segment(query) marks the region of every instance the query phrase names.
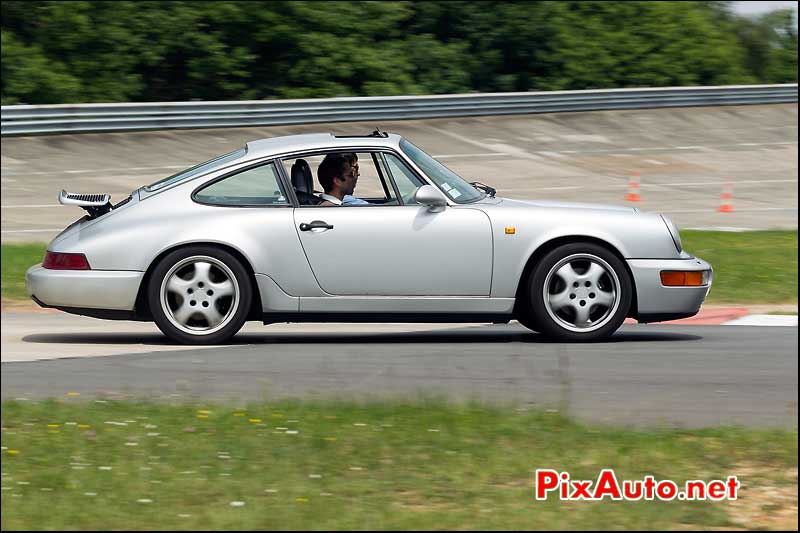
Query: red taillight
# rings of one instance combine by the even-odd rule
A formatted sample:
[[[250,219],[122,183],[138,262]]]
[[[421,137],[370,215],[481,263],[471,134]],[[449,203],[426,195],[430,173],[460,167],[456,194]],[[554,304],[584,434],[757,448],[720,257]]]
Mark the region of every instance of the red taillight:
[[[76,253],[58,253],[47,251],[42,266],[47,269],[62,270],[90,270],[91,268],[84,254]]]

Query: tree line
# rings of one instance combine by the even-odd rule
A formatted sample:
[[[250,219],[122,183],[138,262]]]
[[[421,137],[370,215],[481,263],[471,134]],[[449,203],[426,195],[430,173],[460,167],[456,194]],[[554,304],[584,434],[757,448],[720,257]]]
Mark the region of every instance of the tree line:
[[[755,19],[734,15],[728,2],[592,1],[489,2],[478,1],[418,2],[208,1],[2,1],[2,104],[224,100],[389,95],[797,82],[797,29],[793,11],[777,11]]]

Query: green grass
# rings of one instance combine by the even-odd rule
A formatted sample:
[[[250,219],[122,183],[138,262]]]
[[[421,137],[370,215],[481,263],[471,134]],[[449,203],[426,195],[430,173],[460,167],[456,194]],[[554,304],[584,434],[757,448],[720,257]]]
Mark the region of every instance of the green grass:
[[[715,270],[714,284],[706,303],[796,303],[798,291],[798,235],[797,231],[765,231],[738,233],[724,232],[691,231],[681,231],[684,248],[691,253],[710,262]],[[40,244],[4,245],[2,247],[2,298],[11,300],[27,298],[24,285],[24,273],[28,267],[41,261],[46,245]]]
[[[42,261],[46,248],[46,244],[34,243],[36,244],[2,244],[2,266],[1,281],[2,299],[14,300],[29,299],[25,287],[25,272],[29,267]]]
[[[798,231],[764,231],[737,233],[727,232],[681,231],[684,250],[711,263],[714,269],[714,279],[707,303],[796,303],[798,292]]]
[[[784,528],[796,523],[797,431],[723,428],[699,430],[665,429],[638,430],[584,425],[549,412],[468,404],[454,405],[438,401],[361,403],[306,401],[286,401],[254,404],[239,408],[203,404],[183,405],[110,401],[101,403],[66,397],[60,401],[2,403],[2,529],[91,530],[144,529],[228,530],[273,529],[664,529],[680,527],[765,527],[763,507],[789,514]],[[534,500],[532,478],[537,467],[569,471],[574,479],[593,479],[603,467],[614,468],[619,479],[638,479],[649,474],[660,480],[717,479],[739,474],[742,487],[739,501],[755,507],[734,508],[730,502],[561,502],[553,498],[543,502]]]

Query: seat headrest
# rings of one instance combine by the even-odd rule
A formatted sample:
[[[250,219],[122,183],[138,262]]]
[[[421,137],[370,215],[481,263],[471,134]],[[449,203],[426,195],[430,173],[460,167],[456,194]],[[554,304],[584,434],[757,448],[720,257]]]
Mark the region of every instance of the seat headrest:
[[[292,186],[298,191],[308,193],[313,193],[313,177],[310,166],[306,160],[302,159],[297,159],[291,168],[291,178]]]

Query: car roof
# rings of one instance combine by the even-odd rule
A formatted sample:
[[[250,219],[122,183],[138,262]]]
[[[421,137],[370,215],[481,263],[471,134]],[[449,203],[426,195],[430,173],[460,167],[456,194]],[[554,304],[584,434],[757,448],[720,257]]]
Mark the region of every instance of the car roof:
[[[355,147],[363,148],[382,147],[389,147],[398,148],[402,136],[388,133],[386,137],[369,135],[357,136],[336,136],[330,133],[313,133],[267,138],[246,142],[247,158],[251,159],[272,156],[290,152],[334,148],[340,148],[344,149]]]

